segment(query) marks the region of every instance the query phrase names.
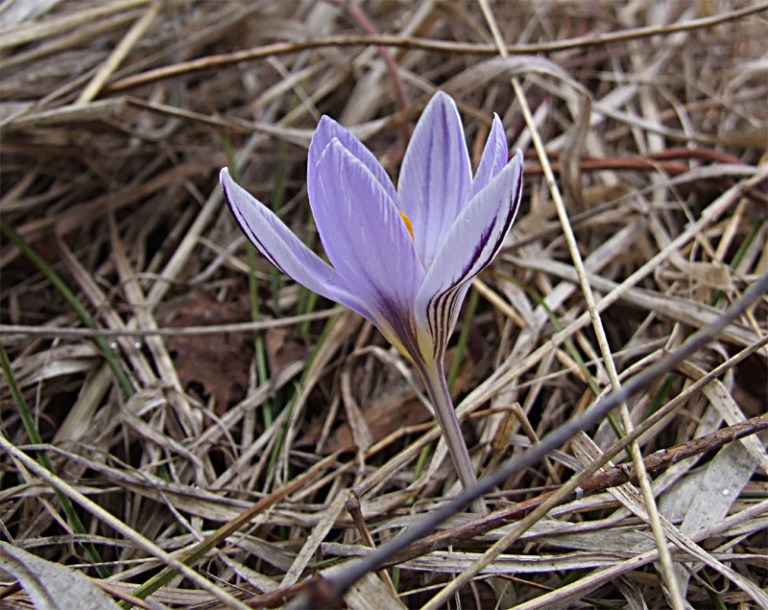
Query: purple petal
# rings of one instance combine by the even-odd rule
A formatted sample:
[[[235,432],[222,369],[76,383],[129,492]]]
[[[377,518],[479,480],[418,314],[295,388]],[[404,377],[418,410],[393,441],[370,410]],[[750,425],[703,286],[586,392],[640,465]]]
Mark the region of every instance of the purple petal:
[[[393,331],[411,354],[414,335],[412,311],[415,295],[424,276],[424,271],[417,257],[414,244],[395,202],[373,173],[338,140],[332,139],[315,166],[310,166],[308,180],[309,199],[321,239],[327,255],[349,291],[358,296],[375,315],[372,320],[392,342]]]
[[[508,160],[508,147],[504,130],[500,118],[495,113],[492,124],[480,162],[472,184],[471,197],[478,193],[485,185],[503,169]]]
[[[416,299],[416,310],[417,323],[420,329],[426,328],[429,335],[433,338],[435,355],[442,355],[457,318],[461,303],[472,279],[491,262],[500,248],[512,224],[518,209],[522,190],[522,153],[518,151],[509,164],[480,191],[467,205],[448,232],[427,273]]]
[[[411,219],[417,249],[425,268],[429,267],[444,237],[468,200],[471,187],[471,167],[462,125],[455,103],[446,93],[438,92],[427,105],[415,129],[403,161],[398,187],[402,210]]]
[[[397,201],[396,191],[390,178],[382,166],[368,148],[350,132],[328,116],[323,115],[313,136],[309,150],[308,165],[311,169],[316,166],[323,152],[334,138],[356,158],[363,163],[387,192],[393,201]]]
[[[225,167],[220,173],[220,181],[228,204],[238,223],[256,248],[278,269],[310,290],[350,308],[367,317],[370,313],[357,297],[347,290],[343,280],[335,270],[307,247],[275,214],[236,183]]]

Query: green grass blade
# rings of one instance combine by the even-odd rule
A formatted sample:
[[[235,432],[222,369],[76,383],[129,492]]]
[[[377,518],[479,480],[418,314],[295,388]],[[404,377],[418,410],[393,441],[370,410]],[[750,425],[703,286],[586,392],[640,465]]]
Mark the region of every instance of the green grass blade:
[[[98,328],[95,321],[62,279],[37,253],[26,241],[4,222],[0,220],[0,231],[31,261],[53,286],[57,289],[81,320],[85,326],[94,329]],[[117,355],[103,337],[95,337],[94,341],[106,360],[125,395],[129,397],[134,394],[135,390]]]
[[[8,356],[4,346],[0,342],[0,363],[10,392],[18,413],[31,442],[37,445],[42,445],[43,441],[35,425],[34,420],[19,388]],[[87,535],[87,531],[75,510],[71,500],[55,488],[53,490],[66,516],[71,528],[76,534]],[[84,541],[81,546],[101,578],[106,578],[110,576],[109,572],[103,565],[103,560],[93,545]],[[43,450],[37,450],[37,460],[45,469],[55,474],[54,468],[47,455]]]

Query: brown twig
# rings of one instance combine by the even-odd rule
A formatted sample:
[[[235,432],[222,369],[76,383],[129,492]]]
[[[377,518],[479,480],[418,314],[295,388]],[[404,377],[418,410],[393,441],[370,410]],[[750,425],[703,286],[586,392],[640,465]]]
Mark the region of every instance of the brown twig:
[[[398,107],[402,112],[407,108],[408,104],[404,85],[400,76],[397,64],[386,46],[380,44],[378,47],[380,55],[384,61],[393,84],[395,95],[395,99]],[[335,0],[333,3],[339,5],[343,3],[344,7],[352,19],[368,34],[372,36],[381,36],[379,31],[368,17],[362,7],[356,3],[349,0]],[[404,151],[410,139],[411,128],[408,122],[401,123],[402,146]]]
[[[496,46],[491,44],[460,43],[403,36],[332,36],[318,40],[282,43],[277,43],[237,52],[209,56],[152,70],[116,81],[102,90],[106,93],[112,93],[173,77],[247,61],[312,49],[371,45],[409,48],[435,52],[460,54],[493,55],[498,53]],[[510,55],[552,53],[569,49],[593,47],[636,39],[710,27],[768,10],[768,2],[723,14],[670,25],[643,27],[552,42],[509,46],[507,50]]]

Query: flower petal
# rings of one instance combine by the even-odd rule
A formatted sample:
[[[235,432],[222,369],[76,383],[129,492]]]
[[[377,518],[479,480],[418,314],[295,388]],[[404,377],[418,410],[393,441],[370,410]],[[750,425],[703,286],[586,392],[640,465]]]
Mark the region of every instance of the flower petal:
[[[355,158],[363,163],[385,189],[393,201],[397,201],[397,195],[393,184],[389,176],[376,158],[365,145],[350,132],[328,116],[323,115],[313,136],[309,150],[308,167],[316,166],[323,152],[335,137]]]
[[[468,201],[471,187],[471,167],[462,125],[455,103],[446,93],[438,92],[427,105],[415,129],[403,161],[398,187],[402,210],[411,220],[417,249],[425,268],[429,268],[437,250],[454,221]]]
[[[413,241],[392,197],[363,162],[352,154],[338,139],[333,138],[314,167],[309,167],[308,184],[309,198],[322,243],[328,257],[349,291],[357,295],[376,316],[372,320],[393,344],[393,332],[408,353],[413,353],[415,336],[413,314],[414,298],[424,276],[424,271],[418,259]]]
[[[415,308],[417,324],[422,336],[426,333],[433,338],[433,349],[436,356],[441,356],[455,324],[461,304],[472,279],[491,262],[500,248],[512,224],[518,209],[522,190],[522,154],[519,150],[506,167],[495,177],[469,202],[448,232],[427,273],[417,296]]]
[[[492,124],[480,162],[472,183],[471,197],[478,193],[485,185],[503,169],[508,160],[508,147],[503,126],[498,115],[494,114],[494,118]]]
[[[228,171],[225,167],[220,173],[220,181],[228,204],[239,225],[257,249],[279,270],[310,290],[350,308],[367,317],[371,314],[358,297],[346,290],[344,282],[337,272],[306,246],[275,214],[236,183],[231,177]]]

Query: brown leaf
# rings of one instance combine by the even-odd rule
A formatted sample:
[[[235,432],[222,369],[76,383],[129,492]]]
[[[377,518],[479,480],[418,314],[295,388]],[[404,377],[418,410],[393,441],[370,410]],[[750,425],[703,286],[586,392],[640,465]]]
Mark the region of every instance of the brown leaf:
[[[422,423],[431,419],[429,411],[422,405],[409,387],[403,383],[394,383],[388,385],[386,390],[366,404],[361,403],[363,418],[371,434],[374,443],[401,428]],[[355,445],[349,423],[345,421],[332,432],[320,452],[323,456],[343,449],[352,449]],[[297,444],[302,445],[316,445],[320,437],[323,424],[322,417],[313,422],[306,434]]]
[[[219,334],[172,336],[167,340],[179,377],[187,390],[199,391],[214,398],[216,413],[223,413],[227,407],[244,398],[248,385],[248,372],[254,349],[251,334],[246,332],[231,333],[223,332]],[[177,306],[175,318],[167,325],[174,327],[201,326],[241,322],[247,319],[244,313],[231,305],[219,302],[207,292],[196,291]]]
[[[264,340],[268,363],[271,377],[275,378],[286,368],[295,362],[308,357],[308,351],[306,345],[296,339],[293,331],[281,328],[269,329],[264,333]]]

